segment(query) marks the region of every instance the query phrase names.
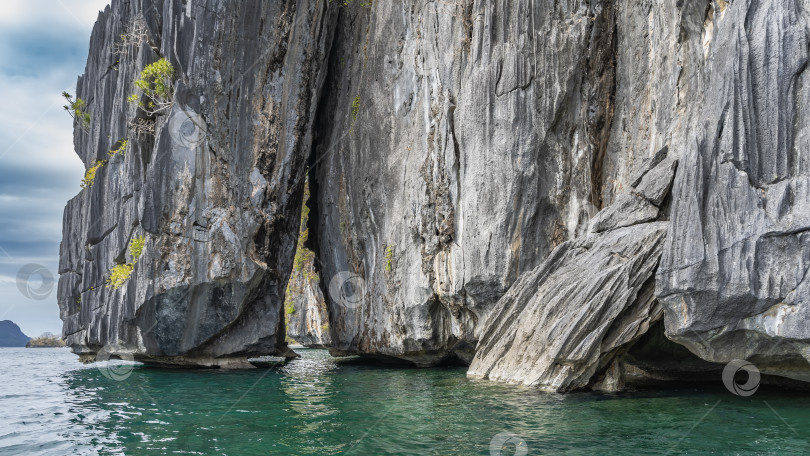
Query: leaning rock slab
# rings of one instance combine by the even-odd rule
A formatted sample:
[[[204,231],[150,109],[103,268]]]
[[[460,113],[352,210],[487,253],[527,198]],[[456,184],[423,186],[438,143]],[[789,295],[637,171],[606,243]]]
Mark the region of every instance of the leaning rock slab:
[[[635,193],[641,196],[659,208],[670,191],[677,167],[678,161],[670,158],[644,175],[639,184],[635,188]]]
[[[568,391],[587,387],[596,371],[613,360],[616,349],[628,344],[643,333],[660,314],[655,309],[649,295],[642,292],[654,276],[666,235],[668,222],[652,222],[613,230],[600,235],[594,234],[565,243],[555,249],[546,261],[531,272],[524,274],[498,303],[491,319],[486,322],[486,329],[468,373],[470,377],[526,384],[550,391]],[[621,379],[615,379],[600,387],[607,388],[620,386]],[[633,314],[633,319],[622,318]]]
[[[589,227],[590,231],[594,233],[598,233],[614,229],[651,221],[655,220],[659,215],[659,209],[640,195],[635,193],[627,193],[618,197],[614,203],[609,207],[599,212],[591,221]]]

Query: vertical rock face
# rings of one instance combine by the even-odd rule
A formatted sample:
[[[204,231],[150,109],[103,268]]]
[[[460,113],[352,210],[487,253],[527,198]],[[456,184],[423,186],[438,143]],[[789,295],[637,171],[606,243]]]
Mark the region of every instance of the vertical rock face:
[[[395,356],[426,366],[451,357],[469,362],[473,355],[481,321],[519,275],[538,265],[557,244],[586,231],[588,219],[623,186],[640,161],[656,150],[647,143],[633,155],[612,163],[607,156],[615,101],[617,29],[615,23],[618,6],[613,2],[492,1],[427,2],[417,0],[405,5],[375,1],[372,7],[343,9],[340,13],[316,135],[314,174],[318,183],[318,236],[324,275],[341,297],[332,296],[333,344],[340,351]],[[630,139],[614,141],[623,148]],[[350,292],[340,285],[351,280]]]
[[[668,145],[679,155],[690,113],[683,104],[696,89],[692,75],[704,66],[701,45],[706,3],[680,4],[620,1],[556,2],[539,0],[499,1],[411,2],[405,6],[377,1],[372,7],[343,9],[340,13],[316,132],[314,176],[318,182],[318,238],[324,276],[339,293],[330,293],[334,346],[342,351],[394,356],[425,365],[450,357],[469,361],[490,309],[521,274],[534,269],[558,244],[585,234],[590,218],[630,187],[631,179],[643,161]],[[340,284],[352,280],[349,292]]]
[[[120,139],[129,138],[125,155],[114,156],[99,171],[94,184],[69,202],[66,208],[60,270],[59,299],[67,343],[90,360],[97,352],[128,354],[140,360],[178,364],[231,364],[251,355],[286,354],[282,301],[293,258],[311,129],[329,38],[323,1],[238,2],[222,1],[115,1],[101,14],[94,29],[86,71],[77,83],[77,95],[86,101],[92,118],[89,130],[76,129],[75,149],[87,166],[105,157]],[[165,57],[177,70],[172,109],[154,117],[154,134],[137,134],[130,125],[145,114],[125,99],[136,90],[132,84],[146,65]],[[145,249],[128,281],[119,290],[104,284],[114,265],[133,261],[126,248],[137,235],[146,237]],[[144,32],[120,44],[137,22]]]
[[[809,327],[804,279],[808,265],[804,234],[808,226],[805,207],[807,173],[802,142],[807,125],[803,112],[807,100],[805,82],[810,11],[798,2],[681,2],[675,12],[664,5],[619,8],[615,112],[607,154],[618,162],[644,144],[647,129],[627,117],[631,109],[652,107],[651,127],[664,137],[672,156],[681,156],[669,214],[671,221],[656,279],[656,296],[663,307],[666,335],[708,362],[723,363],[746,357],[767,373],[808,381],[810,368],[806,359]],[[632,289],[624,282],[592,290],[592,278],[602,276],[574,259],[553,255],[537,270],[521,279],[499,304],[495,321],[487,323],[470,375],[538,385],[555,391],[591,386],[613,388],[621,386],[622,351],[611,356],[607,325],[624,334],[640,336],[637,328],[655,320],[619,319],[605,309],[639,314],[620,292]],[[650,197],[645,184],[634,185],[633,193],[619,197],[591,221],[591,230],[599,231],[649,220],[655,213],[640,206],[634,192],[643,193],[649,202],[664,202]],[[646,43],[639,31],[651,24],[650,36],[670,30],[673,18],[680,19],[676,46],[662,46],[661,62],[676,62],[675,71],[645,84],[641,72],[653,67],[641,57]],[[624,245],[609,242],[597,249],[617,253],[627,262],[637,258],[623,254]],[[580,291],[563,306],[558,302],[567,285]],[[616,143],[629,133],[641,136],[627,149]],[[669,172],[661,165],[643,178],[652,182],[652,175]],[[622,243],[642,243],[645,236],[634,234]],[[584,276],[564,278],[568,269]],[[675,90],[669,94],[659,90],[668,84]],[[606,264],[603,274],[617,277]],[[577,314],[584,307],[597,313]],[[606,307],[604,293],[613,293]],[[599,385],[598,373],[607,378]],[[572,244],[588,242],[587,237]]]
[[[682,170],[675,181],[671,228],[657,280],[657,292],[667,310],[666,325],[667,335],[707,360],[724,363],[736,358],[752,360],[763,372],[810,381],[810,324],[810,289],[808,285],[810,211],[810,160],[808,111],[810,92],[807,66],[810,37],[810,10],[805,2],[719,2],[709,12],[704,50],[709,60],[701,79],[708,98],[695,109],[699,114],[683,150]]]

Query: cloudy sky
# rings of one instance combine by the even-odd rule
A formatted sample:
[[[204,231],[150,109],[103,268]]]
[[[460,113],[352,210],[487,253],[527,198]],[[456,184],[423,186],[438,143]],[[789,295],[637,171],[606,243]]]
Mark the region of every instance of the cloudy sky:
[[[0,5],[0,93],[4,99],[0,107],[0,320],[11,320],[17,323],[28,336],[36,336],[46,331],[60,333],[61,325],[56,300],[56,283],[52,289],[42,280],[51,274],[56,281],[63,206],[80,191],[79,185],[84,173],[84,166],[73,151],[71,119],[62,109],[61,91],[75,92],[76,78],[84,70],[92,28],[99,11],[109,4],[109,0],[1,0]],[[45,268],[29,266],[25,271],[34,271],[24,293],[18,289],[17,278],[19,271],[32,263]]]

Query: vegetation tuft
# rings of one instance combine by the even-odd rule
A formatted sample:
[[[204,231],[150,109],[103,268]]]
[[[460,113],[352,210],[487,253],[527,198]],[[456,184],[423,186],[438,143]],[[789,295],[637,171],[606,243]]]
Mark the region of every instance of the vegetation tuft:
[[[146,102],[137,94],[133,94],[127,99],[131,103],[137,103],[140,108],[149,115],[155,115],[171,109],[174,85],[175,68],[164,58],[145,67],[140,76],[133,84],[138,88],[146,98]]]
[[[91,118],[87,108],[86,102],[80,98],[73,99],[72,95],[67,92],[63,92],[62,96],[69,103],[63,106],[64,110],[68,112],[75,121],[84,129],[89,129]]]
[[[118,147],[110,150],[108,153],[108,157],[111,159],[118,155],[124,156],[126,154],[126,150],[128,145],[128,139],[122,139],[118,141]]]
[[[393,268],[394,250],[393,251],[394,245],[390,245],[386,247],[385,252],[385,261],[386,259],[385,271],[390,273],[391,272]]]
[[[154,136],[155,132],[155,123],[153,120],[142,118],[135,118],[130,124],[130,128],[134,133],[138,137],[142,137],[148,135]]]
[[[360,99],[360,95],[357,95],[352,102],[351,113],[352,120],[350,129],[350,133],[353,134],[356,121],[360,111],[361,103]]]
[[[285,319],[288,328],[289,326],[289,316],[295,313],[293,294],[296,279],[298,275],[302,276],[305,280],[310,282],[319,280],[319,275],[314,271],[313,262],[316,254],[305,246],[309,236],[308,227],[308,222],[310,211],[308,204],[310,196],[309,182],[305,181],[297,245],[293,263],[293,272],[287,285],[285,296]]]
[[[145,246],[146,239],[145,236],[140,236],[132,239],[129,245],[129,253],[132,259],[131,263],[118,264],[112,267],[107,283],[115,289],[117,289],[124,285],[129,279],[134,269],[135,265],[143,253]]]
[[[120,36],[120,41],[115,44],[115,53],[121,55],[126,55],[132,52],[136,52],[143,42],[145,42],[148,38],[148,33],[145,21],[142,17],[137,17],[130,23],[124,26],[124,32]]]
[[[85,176],[81,183],[81,189],[91,188],[94,184],[95,180],[98,170],[107,164],[107,160],[97,160],[93,166],[92,166],[86,171]]]
[[[312,270],[311,265],[315,256],[314,252],[307,248],[305,244],[308,240],[309,235],[308,228],[308,222],[310,211],[307,203],[310,197],[310,191],[308,181],[305,183],[304,194],[302,204],[298,241],[297,243],[293,266],[293,271],[303,273],[308,281],[318,280],[317,274]]]
[[[129,246],[129,252],[133,259],[133,262],[137,262],[137,261],[142,255],[145,247],[145,243],[146,239],[145,236],[140,236],[132,239]]]
[[[124,285],[129,279],[134,269],[134,263],[127,263],[123,264],[118,264],[112,267],[109,278],[108,279],[108,283],[115,289],[117,289]]]

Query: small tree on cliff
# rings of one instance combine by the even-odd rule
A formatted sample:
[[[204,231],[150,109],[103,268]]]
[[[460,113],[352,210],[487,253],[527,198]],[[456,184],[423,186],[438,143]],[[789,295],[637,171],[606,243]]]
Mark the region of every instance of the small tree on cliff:
[[[171,64],[164,58],[145,67],[140,76],[134,83],[135,87],[142,91],[142,96],[133,93],[128,99],[129,103],[137,103],[142,110],[149,115],[156,115],[162,113],[171,109],[174,90],[174,82],[175,70]],[[147,100],[142,100],[144,96]]]
[[[124,26],[124,32],[120,36],[120,41],[115,43],[115,53],[123,56],[128,54],[132,51],[136,52],[143,42],[148,41],[148,30],[145,22],[142,17],[137,17],[128,24]]]
[[[62,96],[69,103],[63,106],[64,110],[68,112],[74,120],[78,122],[79,126],[84,130],[88,130],[91,122],[91,117],[88,111],[85,101],[78,97],[74,100],[71,94],[63,91]]]
[[[85,176],[81,183],[81,189],[90,188],[94,185],[96,176],[98,171],[107,164],[108,160],[97,160],[90,168],[86,170]]]

